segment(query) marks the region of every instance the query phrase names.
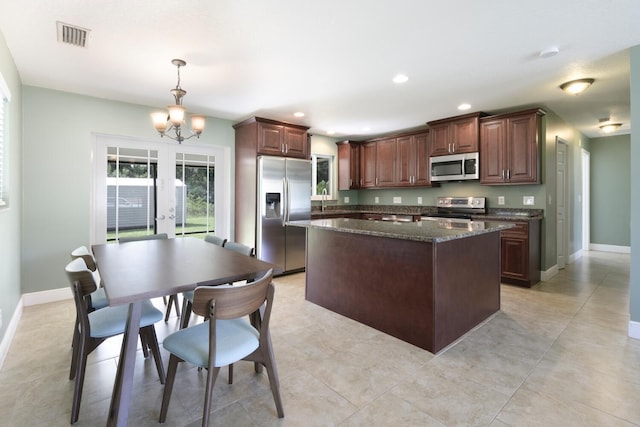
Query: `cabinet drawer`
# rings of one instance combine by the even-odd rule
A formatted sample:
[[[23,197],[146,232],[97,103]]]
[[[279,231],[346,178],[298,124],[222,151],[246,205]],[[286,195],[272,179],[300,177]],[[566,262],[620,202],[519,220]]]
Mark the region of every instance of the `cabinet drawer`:
[[[509,222],[516,226],[501,232],[501,234],[505,236],[515,236],[528,237],[529,231],[529,226],[528,222]]]

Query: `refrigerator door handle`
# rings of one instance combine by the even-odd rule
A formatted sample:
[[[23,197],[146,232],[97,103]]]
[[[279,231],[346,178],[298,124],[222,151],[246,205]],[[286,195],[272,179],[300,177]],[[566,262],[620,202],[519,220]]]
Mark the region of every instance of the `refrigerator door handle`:
[[[288,178],[285,178],[286,188],[286,222],[290,222],[291,195],[290,188],[290,183]]]
[[[282,225],[285,226],[287,220],[288,214],[288,206],[289,202],[288,195],[288,185],[287,178],[283,176],[282,180],[283,190],[283,205],[281,219],[282,217]]]

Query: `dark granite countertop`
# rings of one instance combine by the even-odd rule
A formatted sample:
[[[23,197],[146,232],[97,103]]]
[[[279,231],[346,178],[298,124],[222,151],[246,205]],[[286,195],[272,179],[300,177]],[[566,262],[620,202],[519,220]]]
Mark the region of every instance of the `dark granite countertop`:
[[[399,214],[420,216],[425,214],[434,213],[438,210],[435,206],[399,206],[377,205],[343,205],[341,206],[330,206],[324,211],[317,209],[312,209],[311,216],[312,219],[320,217],[323,215],[340,215],[357,214],[361,213],[366,214]],[[545,210],[539,209],[499,208],[489,208],[487,214],[473,216],[473,221],[530,221],[543,219]]]
[[[345,218],[331,218],[289,222],[288,225],[302,227],[315,228],[357,234],[436,243],[473,236],[490,232],[494,232],[513,227],[512,224],[493,221],[482,221],[464,222],[447,219],[441,219],[406,223],[394,222],[373,221]]]

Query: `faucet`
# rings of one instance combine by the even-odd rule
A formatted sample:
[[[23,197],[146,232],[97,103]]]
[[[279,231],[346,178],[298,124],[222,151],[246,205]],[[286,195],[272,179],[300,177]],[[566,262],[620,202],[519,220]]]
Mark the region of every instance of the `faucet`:
[[[324,212],[325,210],[326,205],[327,189],[325,188],[323,188],[322,193],[321,207],[321,211]]]

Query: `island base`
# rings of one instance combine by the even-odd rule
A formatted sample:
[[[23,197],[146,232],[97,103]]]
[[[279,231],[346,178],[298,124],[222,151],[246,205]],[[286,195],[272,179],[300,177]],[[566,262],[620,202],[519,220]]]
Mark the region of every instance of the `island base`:
[[[307,228],[306,299],[316,304],[434,353],[441,350],[500,309],[500,232],[494,232],[436,243],[415,241]]]

